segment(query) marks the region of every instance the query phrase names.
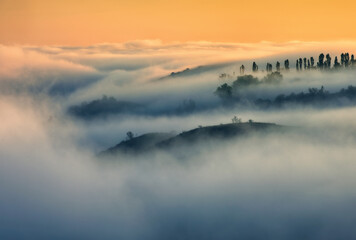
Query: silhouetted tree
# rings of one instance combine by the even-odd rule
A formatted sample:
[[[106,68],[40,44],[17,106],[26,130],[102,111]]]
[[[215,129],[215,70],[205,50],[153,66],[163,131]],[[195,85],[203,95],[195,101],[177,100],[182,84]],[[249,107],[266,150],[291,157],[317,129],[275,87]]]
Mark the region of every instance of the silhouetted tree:
[[[311,64],[309,58],[308,60],[308,69],[312,68],[311,67]]]
[[[303,59],[304,63],[304,69],[308,68],[307,67],[307,59],[305,58]]]
[[[244,75],[245,69],[244,65],[243,64],[240,68],[240,74],[243,75]]]
[[[321,69],[323,69],[324,65],[324,57],[325,57],[323,53],[322,52],[319,56],[318,67]]]
[[[236,116],[235,115],[232,119],[232,123],[237,124],[237,123],[241,123],[242,122],[241,118],[239,118]]]
[[[312,56],[310,59],[311,67],[314,68],[314,63],[315,65],[314,59]]]
[[[253,67],[252,68],[253,72],[257,72],[258,70],[258,66],[254,61],[253,63]]]
[[[341,55],[341,65],[344,66],[345,64],[345,56],[343,52]]]
[[[299,58],[299,69],[302,70],[302,66],[303,62],[302,58]]]
[[[340,62],[339,64],[338,59],[336,55],[334,62],[334,68],[336,69],[340,67]]]
[[[134,138],[134,134],[130,131],[126,133],[127,139],[128,140],[132,140]]]
[[[348,67],[350,62],[350,58],[349,53],[345,53],[344,57],[345,59],[345,67]]]
[[[224,84],[220,86],[216,89],[215,94],[223,100],[227,100],[231,99],[232,95],[232,87],[230,86],[226,83],[224,83]]]
[[[272,72],[272,67],[273,69],[272,64],[268,63],[267,63],[266,68],[267,73],[268,72]]]
[[[278,71],[280,71],[280,63],[281,62],[277,61],[276,66],[276,71],[280,72]]]
[[[279,84],[283,79],[283,75],[279,72],[273,72],[271,73],[270,73],[262,79],[262,82],[268,84]]]
[[[354,57],[353,53],[351,57],[351,62],[352,66],[355,65],[356,62],[354,58]]]
[[[331,59],[330,54],[327,54],[326,57],[327,68],[330,68],[331,66]]]
[[[299,71],[299,60],[297,58],[296,63],[296,70]]]
[[[285,70],[289,70],[289,60],[288,59],[284,61],[284,66]]]
[[[243,76],[239,76],[232,84],[232,88],[233,90],[237,90],[242,87],[248,87],[246,86],[256,85],[260,83],[258,79],[252,75],[245,75]]]

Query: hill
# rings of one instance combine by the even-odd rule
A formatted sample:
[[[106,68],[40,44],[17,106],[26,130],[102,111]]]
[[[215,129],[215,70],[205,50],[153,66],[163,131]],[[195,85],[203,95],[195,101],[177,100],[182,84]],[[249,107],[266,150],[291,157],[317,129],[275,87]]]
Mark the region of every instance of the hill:
[[[270,123],[256,123],[252,122],[250,123],[239,123],[225,124],[203,127],[201,127],[175,135],[171,133],[150,133],[139,136],[129,140],[123,141],[115,146],[108,149],[99,154],[99,156],[114,156],[117,154],[144,154],[149,153],[155,150],[160,150],[170,152],[184,150],[181,148],[186,148],[193,149],[194,146],[201,143],[206,143],[217,140],[220,141],[228,140],[233,138],[242,137],[253,134],[282,131],[288,128],[286,127]]]

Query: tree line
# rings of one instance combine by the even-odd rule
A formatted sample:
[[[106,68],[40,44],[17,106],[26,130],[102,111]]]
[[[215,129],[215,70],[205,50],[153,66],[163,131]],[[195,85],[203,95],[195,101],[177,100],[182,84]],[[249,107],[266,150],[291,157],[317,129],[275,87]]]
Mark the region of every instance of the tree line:
[[[318,62],[315,62],[315,59],[313,57],[307,58],[306,57],[297,59],[296,62],[296,70],[299,71],[314,69],[327,70],[332,69],[336,69],[347,68],[356,66],[356,61],[352,53],[351,58],[349,53],[342,53],[340,57],[340,62],[338,56],[335,56],[333,63],[330,54],[327,54],[321,53],[318,58]],[[281,68],[281,63],[278,61],[276,62],[275,67],[276,71],[279,72],[282,70],[289,71],[290,69],[290,62],[288,58],[284,62],[284,69]],[[253,62],[252,67],[252,72],[259,72],[259,67],[256,62]],[[266,63],[266,72],[273,72],[273,65],[270,63]],[[244,75],[245,70],[245,66],[241,64],[240,71],[240,75]]]

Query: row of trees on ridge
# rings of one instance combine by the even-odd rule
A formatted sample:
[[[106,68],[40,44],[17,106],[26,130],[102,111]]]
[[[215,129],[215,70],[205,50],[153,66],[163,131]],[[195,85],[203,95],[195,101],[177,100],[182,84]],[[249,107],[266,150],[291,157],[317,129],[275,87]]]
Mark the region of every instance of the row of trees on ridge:
[[[332,59],[329,53],[325,55],[322,52],[319,56],[318,61],[315,66],[315,60],[313,57],[307,58],[306,57],[297,59],[296,62],[296,70],[298,71],[314,69],[319,69],[324,70],[333,69],[347,68],[351,67],[356,66],[356,61],[352,53],[351,58],[349,53],[342,53],[340,57],[340,63],[337,56],[335,56],[333,64],[332,63]],[[287,58],[284,62],[284,69],[281,68],[281,64],[278,60],[275,66],[276,71],[279,72],[283,70],[287,71],[290,70],[290,63]],[[256,62],[253,62],[252,67],[252,72],[259,72],[259,67]],[[270,63],[266,63],[266,72],[273,72],[273,65]],[[245,70],[245,66],[241,64],[240,71],[240,75],[244,75]]]

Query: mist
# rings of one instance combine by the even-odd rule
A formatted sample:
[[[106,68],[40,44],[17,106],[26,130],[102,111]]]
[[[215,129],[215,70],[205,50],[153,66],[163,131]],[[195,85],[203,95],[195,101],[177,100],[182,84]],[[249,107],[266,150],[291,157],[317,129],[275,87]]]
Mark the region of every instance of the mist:
[[[352,239],[356,237],[353,227],[355,220],[355,199],[356,109],[351,103],[330,108],[304,106],[275,109],[261,109],[248,105],[225,106],[214,92],[218,86],[226,82],[230,84],[237,78],[240,65],[250,66],[254,60],[264,67],[264,63],[287,57],[317,55],[322,47],[336,55],[336,43],[311,43],[295,42],[283,44],[264,43],[254,44],[180,43],[165,45],[158,41],[140,41],[123,44],[105,44],[87,47],[73,47],[1,46],[0,93],[0,239],[69,239],[73,238],[98,239],[336,239]],[[245,121],[274,123],[286,127],[286,131],[257,132],[236,138],[206,140],[171,151],[157,149],[146,154],[136,155],[119,154],[110,159],[97,157],[99,153],[125,140],[127,131],[133,131],[134,137],[153,132],[171,132],[177,134],[197,128],[230,123],[234,115]],[[292,70],[283,74],[283,81],[276,85],[261,84],[244,90],[245,99],[273,98],[280,94],[289,94],[323,86],[331,93],[355,84],[355,70],[333,72],[307,71],[298,73]],[[139,105],[136,111],[130,108],[89,118],[81,118],[70,113],[69,108],[101,99],[103,95],[117,99],[115,104],[132,103]],[[350,51],[355,50],[355,43],[349,42],[343,45]],[[171,73],[184,71],[187,67],[193,70],[173,77]],[[184,108],[190,100],[194,101],[194,109]],[[232,78],[218,78],[223,73],[231,74]],[[261,79],[268,73],[261,72],[255,75]]]

